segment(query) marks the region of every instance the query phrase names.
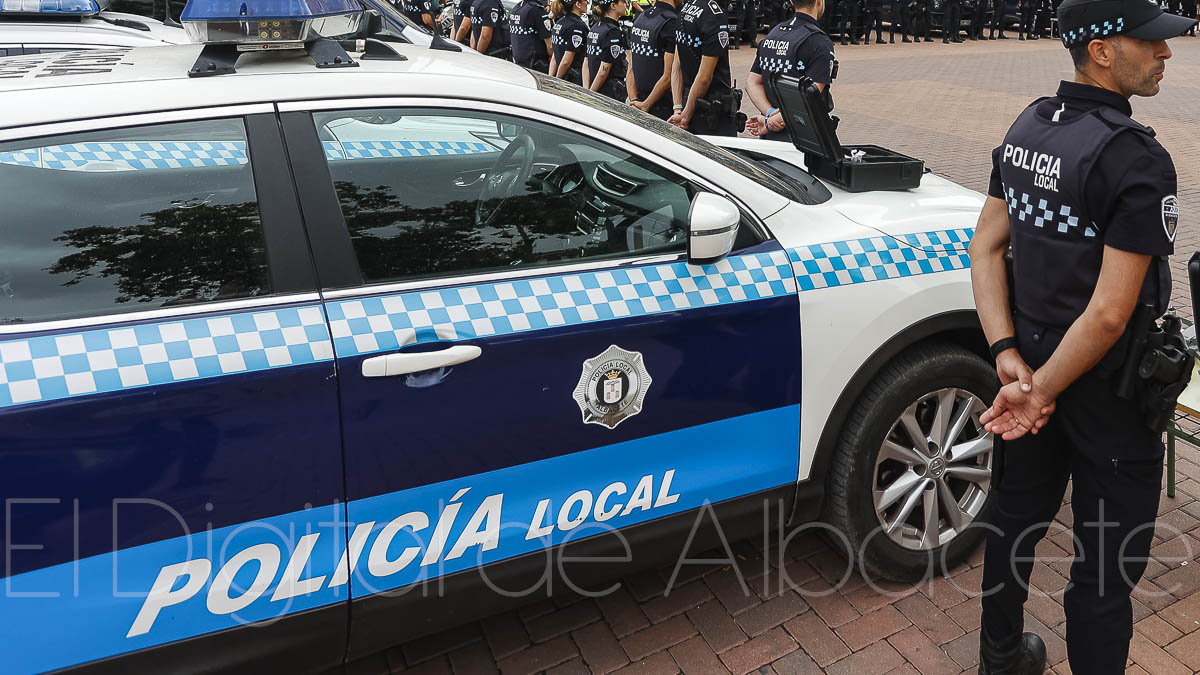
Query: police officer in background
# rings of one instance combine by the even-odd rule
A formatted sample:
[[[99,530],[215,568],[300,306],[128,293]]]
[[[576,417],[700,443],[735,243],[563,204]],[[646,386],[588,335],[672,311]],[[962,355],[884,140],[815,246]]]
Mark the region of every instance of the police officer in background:
[[[510,37],[514,62],[521,66],[543,72],[548,72],[551,49],[551,30],[553,25],[543,0],[522,0],[512,11],[513,20],[510,29]]]
[[[592,26],[587,37],[587,57],[584,63],[582,76],[585,87],[624,103],[633,97],[627,90],[626,76],[628,64],[627,56],[628,46],[618,21],[628,10],[627,0],[594,0],[592,10]]]
[[[454,26],[452,38],[458,42],[465,45],[469,45],[471,34],[471,9],[475,0],[450,0],[455,3],[454,17]]]
[[[416,24],[425,26],[431,31],[435,31],[434,22],[434,17],[431,0],[400,0],[399,4],[399,8],[402,13]]]
[[[866,0],[864,11],[864,40],[866,44],[870,44],[870,34],[873,28],[876,34],[876,44],[885,44],[883,37],[883,20],[885,9],[892,0]]]
[[[993,14],[990,26],[989,40],[1002,39],[1009,39],[1004,33],[1006,22],[1005,18],[1006,8],[1006,4],[1005,0],[992,0],[992,10]],[[997,30],[999,34],[997,38]]]
[[[975,302],[1003,388],[981,419],[987,430],[1005,438],[992,490],[983,577],[980,673],[1042,673],[1046,653],[1040,637],[1021,631],[1035,547],[1060,507],[1070,478],[1076,554],[1064,598],[1067,648],[1072,672],[1099,675],[1124,673],[1132,629],[1130,592],[1145,570],[1160,496],[1163,462],[1161,435],[1175,398],[1159,395],[1186,382],[1192,359],[1181,346],[1175,366],[1166,367],[1166,348],[1150,348],[1151,324],[1166,309],[1172,285],[1168,265],[1179,216],[1175,166],[1150,129],[1131,120],[1130,96],[1155,96],[1171,51],[1166,44],[1196,22],[1167,14],[1144,0],[1064,0],[1057,17],[1076,69],[1074,81],[1061,83],[1055,97],[1038,100],[1023,111],[993,153],[990,191],[969,250]],[[1011,243],[1013,307],[1004,259]],[[1177,333],[1166,320],[1158,344]],[[1146,359],[1154,366],[1145,377],[1136,367]]]
[[[841,45],[858,45],[859,0],[839,0],[838,8],[839,10],[839,30],[841,34]]]
[[[984,30],[987,25],[987,12],[990,5],[990,0],[970,0],[971,4],[971,18],[968,38],[973,41],[987,39],[984,35]]]
[[[811,78],[823,94],[829,109],[834,108],[830,89],[837,67],[832,39],[819,27],[818,20],[825,10],[825,0],[793,0],[795,13],[792,18],[774,27],[760,43],[746,86],[747,93],[760,114],[748,120],[747,129],[753,134],[769,140],[788,140],[785,116],[774,101],[769,99],[763,80],[777,73],[796,77],[805,76]]]
[[[1035,31],[1036,8],[1039,0],[1018,0],[1018,12],[1020,20],[1019,29],[1019,40],[1025,40],[1028,34],[1030,40],[1037,39]]]
[[[738,108],[730,71],[728,49],[730,36],[725,12],[717,0],[687,0],[680,11],[679,27],[676,36],[676,58],[673,68],[679,74],[672,79],[673,95],[677,103],[673,106],[676,110],[669,121],[673,124],[702,135],[735,136],[738,130],[735,116]]]
[[[919,22],[920,28],[914,30],[914,41],[934,42],[930,34],[933,21],[932,15],[933,5],[933,0],[916,0],[916,9],[914,13],[914,23]]]
[[[506,10],[500,0],[475,0],[471,9],[471,37],[469,46],[483,54],[507,60],[511,58],[511,52]]]
[[[632,29],[631,64],[635,95],[631,102],[633,106],[665,121],[672,117],[671,76],[676,55],[676,32],[678,28],[678,15],[673,0],[657,0],[650,8],[643,11],[634,22]]]
[[[890,20],[889,43],[894,44],[897,27],[901,28],[902,42],[907,44],[914,41],[909,37],[912,33],[912,17],[916,4],[911,0],[891,0],[891,11]]]
[[[582,84],[582,65],[586,55],[586,39],[588,28],[581,16],[586,9],[586,0],[553,0],[551,6],[551,18],[555,21],[552,31],[552,55],[549,74],[569,81],[576,84]]]
[[[946,0],[943,6],[943,21],[942,25],[943,37],[943,43],[947,43],[951,42],[960,43],[965,41],[959,35],[961,23],[961,0]]]

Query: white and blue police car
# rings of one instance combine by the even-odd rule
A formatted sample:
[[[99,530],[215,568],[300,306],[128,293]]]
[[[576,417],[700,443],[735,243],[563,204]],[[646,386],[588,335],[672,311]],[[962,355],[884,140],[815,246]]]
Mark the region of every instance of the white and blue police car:
[[[193,0],[182,17],[204,44],[40,54],[0,60],[0,493],[5,497],[3,593],[0,610],[5,672],[318,671],[555,591],[603,593],[629,568],[673,563],[729,541],[820,520],[868,574],[908,580],[964,558],[979,539],[973,524],[987,500],[995,450],[977,419],[997,387],[972,303],[966,249],[983,197],[927,173],[914,190],[853,193],[808,174],[802,154],[781,143],[728,139],[722,148],[572,85],[441,43],[432,48],[351,39],[364,19],[355,0]]]

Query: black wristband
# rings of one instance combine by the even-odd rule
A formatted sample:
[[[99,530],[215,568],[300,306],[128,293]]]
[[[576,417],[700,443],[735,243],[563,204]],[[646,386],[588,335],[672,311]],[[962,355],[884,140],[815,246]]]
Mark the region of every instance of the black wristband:
[[[1017,348],[1018,344],[1016,338],[1011,336],[998,340],[989,347],[989,350],[994,360],[998,358],[999,354],[1011,348]]]

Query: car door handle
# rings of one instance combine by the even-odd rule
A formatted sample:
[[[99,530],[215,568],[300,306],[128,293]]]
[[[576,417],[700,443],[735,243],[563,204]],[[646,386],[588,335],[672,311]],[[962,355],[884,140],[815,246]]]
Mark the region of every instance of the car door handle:
[[[473,171],[461,174],[454,179],[453,183],[455,187],[470,187],[479,184],[488,174],[484,171],[477,172]]]
[[[362,361],[362,373],[364,377],[387,377],[423,371],[465,363],[480,356],[482,348],[472,345],[456,345],[443,350],[417,353],[396,353],[372,357]]]

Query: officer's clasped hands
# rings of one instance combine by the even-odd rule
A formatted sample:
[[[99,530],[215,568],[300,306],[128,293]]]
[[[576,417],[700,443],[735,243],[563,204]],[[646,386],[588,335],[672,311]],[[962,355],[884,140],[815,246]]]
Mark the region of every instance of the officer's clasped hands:
[[[1012,348],[999,353],[996,358],[996,368],[1002,387],[990,409],[980,417],[986,431],[1002,435],[1005,440],[1014,440],[1029,432],[1035,434],[1047,423],[1056,406],[1053,400],[1049,400],[1040,392],[1034,392],[1034,371],[1023,359],[1016,349]]]

